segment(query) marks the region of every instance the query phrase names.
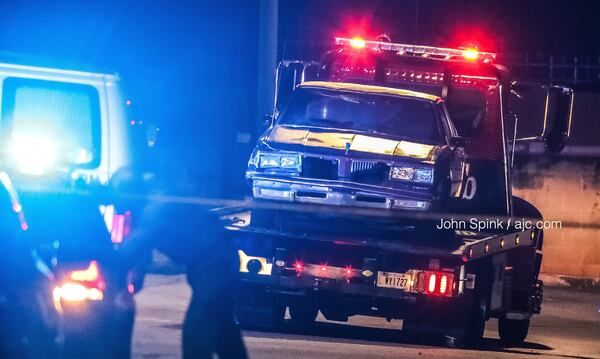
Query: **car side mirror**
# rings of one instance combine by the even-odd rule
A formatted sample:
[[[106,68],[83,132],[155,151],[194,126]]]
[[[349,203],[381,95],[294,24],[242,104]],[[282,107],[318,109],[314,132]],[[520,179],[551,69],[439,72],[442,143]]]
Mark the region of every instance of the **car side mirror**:
[[[511,84],[510,89],[518,93],[524,93],[529,92],[533,90],[533,88],[531,85],[517,82],[516,81]]]
[[[568,136],[569,138],[571,125],[573,102],[573,90],[569,88],[559,87],[555,86],[548,89],[548,96],[546,117],[545,121],[546,125],[544,131],[543,138],[546,150],[551,153],[560,153],[565,146]]]
[[[463,147],[469,143],[470,142],[468,138],[460,136],[455,136],[450,138],[450,145],[456,147]]]
[[[273,125],[273,124],[277,118],[278,114],[277,112],[273,113],[269,113],[265,114],[263,119],[262,124],[263,129],[266,129]]]

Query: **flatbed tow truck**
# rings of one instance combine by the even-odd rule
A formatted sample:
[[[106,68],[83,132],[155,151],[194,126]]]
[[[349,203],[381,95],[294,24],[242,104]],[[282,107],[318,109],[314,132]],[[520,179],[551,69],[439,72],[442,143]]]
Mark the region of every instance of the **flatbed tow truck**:
[[[321,63],[285,62],[278,69],[278,97],[283,98],[281,78],[293,78],[290,88],[295,90],[311,77],[322,80],[412,89],[439,91],[441,102],[447,102],[451,119],[465,113],[477,96],[465,96],[459,89],[479,89],[484,96],[483,129],[469,132],[464,124],[457,127],[472,135],[468,140],[453,132],[447,142],[449,149],[460,154],[463,161],[458,186],[449,205],[440,210],[421,211],[332,205],[319,200],[327,197],[310,194],[309,203],[289,203],[301,196],[297,191],[282,201],[256,200],[245,205],[219,209],[229,233],[237,243],[243,286],[237,301],[237,317],[242,326],[276,327],[282,323],[287,307],[292,322],[305,325],[314,321],[319,311],[329,320],[345,321],[354,314],[403,320],[403,335],[437,335],[451,346],[473,343],[482,338],[486,320],[497,317],[500,338],[506,346],[521,344],[527,336],[531,316],[541,312],[543,284],[538,278],[542,259],[543,231],[542,216],[534,206],[512,195],[510,171],[515,143],[520,140],[542,140],[551,152],[561,151],[570,129],[573,94],[570,89],[545,87],[544,125],[540,135],[527,136],[517,129],[518,115],[509,110],[507,98],[513,93],[521,98],[529,89],[509,80],[507,69],[492,64],[495,54],[483,53],[479,58],[475,49],[460,50],[396,44],[386,41],[336,38],[337,49],[325,55]],[[282,124],[276,120],[280,105],[276,102],[276,115],[262,140],[270,149],[269,133]],[[351,144],[347,144],[343,156],[352,157]],[[299,153],[302,161],[315,154]],[[494,149],[494,135],[501,145]],[[442,225],[444,220],[450,221],[449,228]],[[315,193],[322,189],[314,185]]]

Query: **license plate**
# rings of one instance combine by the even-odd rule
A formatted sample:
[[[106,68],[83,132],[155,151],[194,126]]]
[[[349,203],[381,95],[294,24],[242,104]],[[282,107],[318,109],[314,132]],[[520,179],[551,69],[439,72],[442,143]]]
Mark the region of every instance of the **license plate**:
[[[379,271],[377,279],[377,286],[382,287],[400,289],[404,290],[409,289],[410,283],[410,279],[411,279],[410,275],[400,273],[388,272],[383,272]]]

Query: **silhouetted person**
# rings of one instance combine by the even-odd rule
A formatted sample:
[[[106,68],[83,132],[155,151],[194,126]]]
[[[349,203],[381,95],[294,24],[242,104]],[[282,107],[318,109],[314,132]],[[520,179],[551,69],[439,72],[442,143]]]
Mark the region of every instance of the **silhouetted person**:
[[[225,239],[225,230],[220,220],[205,207],[188,203],[181,197],[165,197],[165,186],[147,181],[136,180],[137,173],[123,173],[116,177],[116,188],[120,194],[125,196],[137,193],[150,194],[150,200],[139,198],[127,198],[122,205],[133,212],[133,229],[130,237],[125,240],[122,252],[130,265],[134,265],[137,259],[145,257],[150,250],[156,249],[162,252],[175,262],[185,265],[188,282],[192,289],[192,296],[183,325],[183,358],[213,359],[213,353],[222,359],[242,359],[247,357],[240,331],[233,318],[233,296],[238,274],[238,260],[236,251],[231,240]]]

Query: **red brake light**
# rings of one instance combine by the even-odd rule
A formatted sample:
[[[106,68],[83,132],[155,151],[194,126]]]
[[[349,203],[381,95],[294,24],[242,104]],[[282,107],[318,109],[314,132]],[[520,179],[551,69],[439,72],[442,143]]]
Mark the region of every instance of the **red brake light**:
[[[64,301],[73,303],[85,301],[99,301],[103,300],[104,294],[105,284],[101,276],[97,261],[91,261],[86,269],[71,271],[67,273],[65,280],[61,281],[61,284],[53,289],[53,297],[55,308],[62,313]]]
[[[435,294],[436,284],[437,277],[435,273],[431,273],[428,278],[427,283],[427,292],[430,294]]]
[[[439,293],[443,295],[445,295],[448,289],[448,276],[446,275],[442,275],[440,279],[439,288]]]
[[[91,261],[87,269],[73,271],[69,273],[69,279],[76,281],[85,282],[93,282],[99,280],[99,274],[98,265],[96,261]]]
[[[425,272],[423,278],[425,282],[421,285],[422,291],[429,295],[442,296],[447,296],[452,295],[453,281],[453,275],[449,273],[441,272]]]
[[[366,47],[366,41],[363,39],[359,37],[355,37],[351,39],[350,38],[350,43],[351,47],[358,49],[361,49]]]

